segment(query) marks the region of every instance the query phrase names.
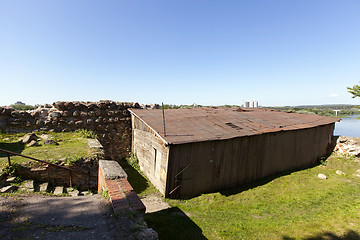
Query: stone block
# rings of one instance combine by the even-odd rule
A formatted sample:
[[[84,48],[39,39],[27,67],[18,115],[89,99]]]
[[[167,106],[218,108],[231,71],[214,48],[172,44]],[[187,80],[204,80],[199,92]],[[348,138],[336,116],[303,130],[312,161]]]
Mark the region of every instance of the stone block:
[[[99,162],[99,166],[101,169],[105,179],[112,180],[114,179],[127,178],[127,174],[125,172],[121,167],[118,162],[109,160],[100,160]]]

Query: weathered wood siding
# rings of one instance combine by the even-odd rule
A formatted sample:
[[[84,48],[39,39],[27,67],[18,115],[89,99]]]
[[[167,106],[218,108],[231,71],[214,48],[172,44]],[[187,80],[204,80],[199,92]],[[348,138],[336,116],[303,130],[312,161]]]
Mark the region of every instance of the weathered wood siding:
[[[205,192],[214,191],[253,181],[282,171],[296,169],[313,165],[323,156],[327,154],[333,134],[334,124],[331,124],[307,129],[269,133],[258,135],[218,141],[213,141],[175,145],[170,145],[168,182],[165,197],[190,197]],[[176,188],[173,194],[169,195],[169,192]]]
[[[138,158],[141,171],[145,174],[158,190],[163,194],[165,194],[167,172],[168,166],[168,155],[169,149],[165,145],[161,139],[157,136],[153,130],[132,114],[132,126],[133,130],[132,143],[132,151]]]

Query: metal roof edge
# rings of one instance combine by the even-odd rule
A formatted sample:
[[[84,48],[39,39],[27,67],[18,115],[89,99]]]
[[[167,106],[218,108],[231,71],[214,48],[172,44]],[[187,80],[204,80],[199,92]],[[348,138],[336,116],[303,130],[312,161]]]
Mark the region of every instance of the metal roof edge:
[[[136,114],[130,109],[128,109],[129,112],[135,116],[154,132],[165,144],[165,145],[169,145],[172,143],[170,143],[164,139],[161,135],[148,124],[140,117]]]
[[[313,126],[306,128],[293,129],[285,130],[273,131],[257,133],[250,135],[235,136],[226,138],[212,139],[208,139],[192,141],[183,141],[172,143],[168,143],[168,145],[178,145],[196,143],[209,142],[216,141],[220,141],[231,140],[239,138],[255,136],[259,136],[259,135],[275,133],[293,131],[297,131],[301,130],[310,129],[331,124],[335,124],[337,122],[329,122],[331,123],[326,123],[315,126]]]

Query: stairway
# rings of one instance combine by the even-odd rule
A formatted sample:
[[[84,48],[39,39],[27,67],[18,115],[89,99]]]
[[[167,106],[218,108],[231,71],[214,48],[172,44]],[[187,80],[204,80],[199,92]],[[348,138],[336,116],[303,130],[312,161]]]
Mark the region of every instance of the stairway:
[[[0,187],[0,193],[4,193],[13,192],[18,190],[22,192],[26,192],[30,193],[33,192],[48,193],[59,196],[62,195],[74,197],[77,196],[83,196],[89,194],[88,192],[81,192],[75,189],[71,188],[67,188],[63,186],[54,186],[48,183],[49,182],[39,183],[35,182],[32,180],[27,180],[21,183],[21,185],[17,186],[19,184],[14,184],[16,179],[15,177],[9,177],[3,182],[1,182]]]

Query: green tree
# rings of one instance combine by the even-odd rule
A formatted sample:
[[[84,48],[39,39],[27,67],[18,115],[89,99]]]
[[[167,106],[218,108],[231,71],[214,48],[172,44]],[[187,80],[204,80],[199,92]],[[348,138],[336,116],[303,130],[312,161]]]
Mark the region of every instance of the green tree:
[[[352,98],[359,97],[360,97],[360,87],[359,85],[355,85],[352,87],[347,87],[349,93],[351,93],[353,95]]]

